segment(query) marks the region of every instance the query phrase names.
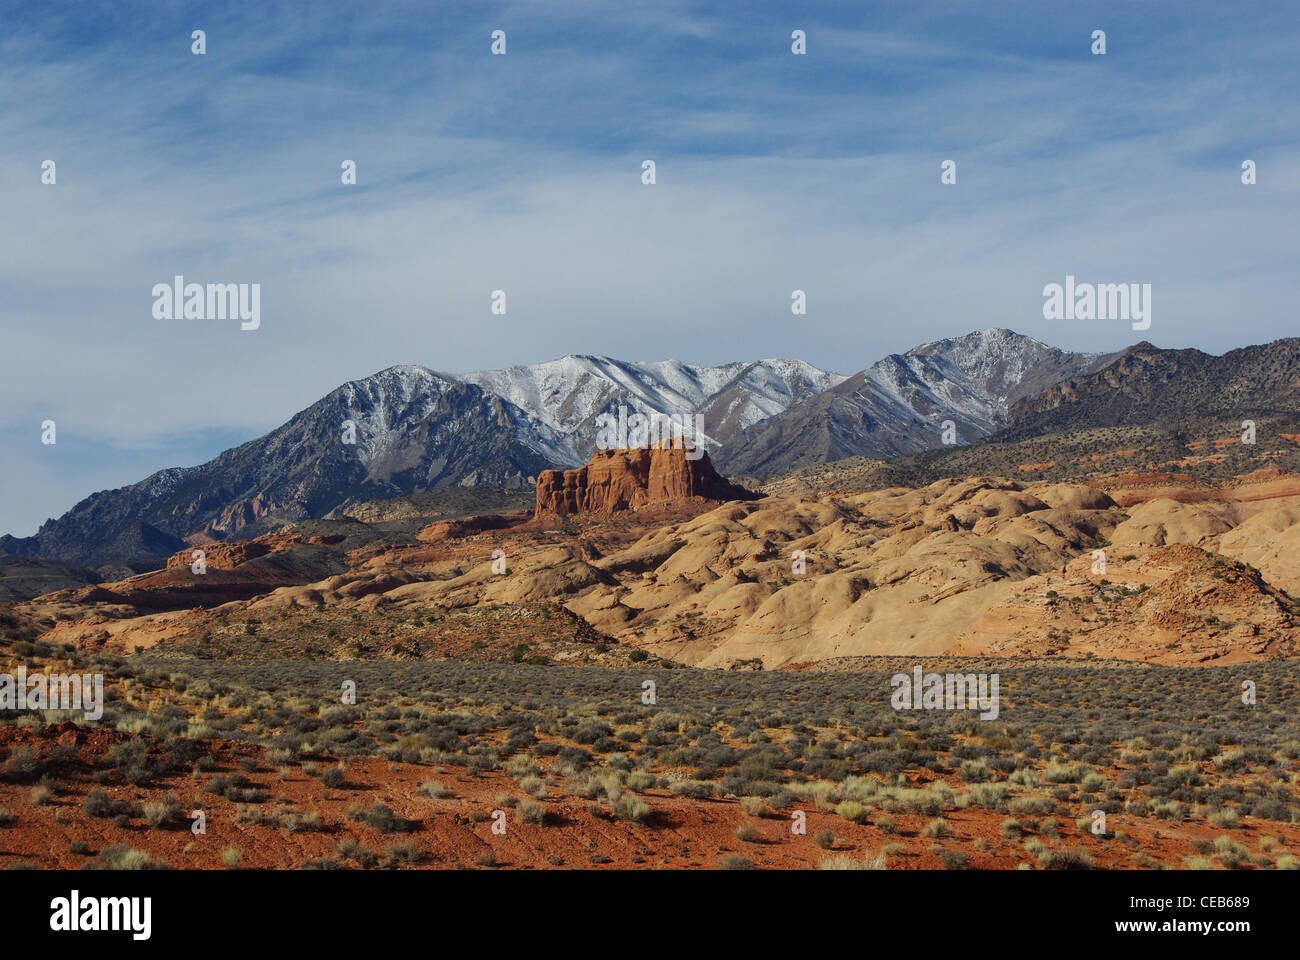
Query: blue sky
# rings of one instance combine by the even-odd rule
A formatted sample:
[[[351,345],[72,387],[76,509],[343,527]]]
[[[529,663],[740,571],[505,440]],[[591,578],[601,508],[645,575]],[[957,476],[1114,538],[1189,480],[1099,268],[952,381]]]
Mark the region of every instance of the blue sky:
[[[340,383],[403,361],[454,371],[536,362],[574,352],[704,363],[791,355],[847,374],[921,342],[1004,325],[1067,349],[1114,350],[1138,340],[1217,351],[1295,334],[1300,62],[1295,8],[1275,3],[956,3],[763,4],[609,3],[446,4],[10,5],[0,51],[0,197],[5,223],[0,260],[0,450],[0,532],[27,534],[92,491],[135,481],[164,466],[190,465],[275,426]],[[1122,322],[1044,321],[1041,288],[1065,277],[1153,284],[1153,325],[1144,335]],[[263,326],[253,333],[219,321],[155,321],[150,290],[178,273],[198,282],[260,282]],[[790,290],[808,291],[808,317],[790,316]],[[40,445],[40,421],[57,420],[59,444]],[[339,184],[342,160],[357,161],[359,185]],[[508,292],[507,316],[489,314],[493,289]],[[1241,160],[1258,163],[1259,184],[1240,184]],[[190,55],[191,30],[207,31],[207,55]],[[793,29],[807,31],[808,55],[789,53]],[[507,55],[489,54],[492,30],[507,31]],[[1089,53],[1092,30],[1107,31],[1107,55]],[[939,165],[956,160],[958,184],[940,185]],[[657,162],[658,184],[640,184],[642,160]],[[44,159],[57,161],[57,185],[40,184]]]

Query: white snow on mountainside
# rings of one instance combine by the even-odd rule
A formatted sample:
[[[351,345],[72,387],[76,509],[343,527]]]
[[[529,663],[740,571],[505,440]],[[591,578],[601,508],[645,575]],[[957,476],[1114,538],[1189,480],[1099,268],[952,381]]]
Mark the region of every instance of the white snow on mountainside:
[[[350,505],[456,485],[528,489],[543,469],[584,464],[597,447],[625,444],[598,435],[601,414],[659,414],[702,429],[708,454],[719,471],[767,477],[797,466],[856,455],[891,456],[940,445],[944,421],[953,421],[959,443],[969,443],[1006,425],[1011,404],[1109,362],[1108,356],[1067,353],[1007,330],[993,329],[926,344],[886,358],[848,377],[793,359],[770,359],[705,366],[676,361],[630,362],[580,354],[532,365],[460,374],[440,373],[422,365],[400,364],[340,386],[268,433],[225,451],[200,466],[160,471],[133,485],[94,494],[42,526],[35,537],[3,540],[7,552],[62,560],[92,556],[112,563],[173,552],[195,536],[226,537],[251,530],[269,530],[278,522],[335,514]]]
[[[462,374],[440,374],[472,383],[510,402],[565,438],[565,448],[555,450],[562,460],[584,462],[597,443],[596,419],[602,412],[616,415],[621,404],[631,412],[687,417],[700,413],[710,446],[723,442],[733,431],[752,425],[844,380],[843,375],[823,370],[799,360],[769,359],[702,367],[673,360],[650,362],[625,362],[606,357],[572,355],[538,364]],[[725,396],[726,405],[714,403]]]
[[[837,455],[859,452],[886,455],[929,445],[932,438],[918,428],[941,412],[959,424],[966,439],[990,434],[1005,424],[1010,404],[1062,378],[1092,367],[1102,355],[1070,354],[1009,330],[996,328],[925,344],[882,359],[849,378],[797,359],[767,359],[706,366],[677,361],[629,362],[601,356],[571,355],[536,364],[455,374],[413,365],[399,365],[352,384],[366,457],[381,461],[390,438],[433,412],[434,399],[453,383],[470,384],[505,402],[498,416],[509,420],[514,442],[557,465],[572,466],[585,462],[598,445],[598,416],[620,412],[698,418],[714,461],[768,469],[787,466],[791,454],[774,455],[769,446],[803,449],[805,438],[826,432]],[[863,424],[876,424],[863,434]]]
[[[996,328],[918,346],[904,354],[885,357],[865,370],[865,380],[877,395],[877,402],[896,405],[911,412],[921,409],[942,409],[972,425],[980,436],[1004,427],[1010,406],[1016,399],[1085,368],[1102,354],[1070,354],[1009,330]],[[1041,375],[1048,383],[1038,384]]]
[[[889,457],[941,445],[943,422],[951,420],[961,444],[991,434],[1007,424],[1011,405],[1020,398],[1035,395],[1058,381],[1089,372],[1108,361],[1110,355],[1069,353],[1006,329],[995,328],[921,345],[905,353],[890,355],[829,389],[769,417],[730,440],[720,459],[726,471],[767,476],[812,462],[824,462],[854,455]]]

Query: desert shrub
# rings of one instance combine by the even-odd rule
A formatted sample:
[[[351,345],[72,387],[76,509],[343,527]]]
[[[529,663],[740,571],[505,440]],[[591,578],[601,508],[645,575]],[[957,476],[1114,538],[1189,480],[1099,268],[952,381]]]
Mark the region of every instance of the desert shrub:
[[[419,789],[420,793],[433,798],[444,798],[451,795],[451,791],[446,785],[439,781],[433,780],[425,780]]]
[[[1215,839],[1213,848],[1216,856],[1225,866],[1235,867],[1248,858],[1249,852],[1246,847],[1237,842],[1230,836],[1225,834]]]
[[[985,783],[971,786],[958,800],[960,806],[972,806],[991,809],[1000,809],[1006,804],[1007,785],[1002,783]]]
[[[415,864],[419,859],[419,854],[414,845],[408,841],[403,841],[396,843],[390,843],[385,846],[386,862],[390,864]]]
[[[539,800],[545,797],[547,792],[544,781],[539,777],[534,775],[530,775],[523,778],[519,781],[520,789],[535,799]]]
[[[923,790],[907,788],[889,788],[882,793],[881,802],[887,811],[912,815],[926,815],[933,816],[943,812],[943,804],[938,798]]]
[[[166,794],[159,802],[146,803],[143,807],[143,815],[146,823],[151,827],[158,828],[180,821],[183,813],[182,807],[171,794]]]
[[[1038,857],[1040,865],[1045,869],[1054,870],[1088,870],[1093,868],[1093,859],[1087,851],[1072,848],[1061,850],[1044,850]]]
[[[941,866],[944,870],[965,870],[970,869],[970,864],[968,855],[960,851],[948,850],[943,850],[937,855]]]
[[[291,833],[312,832],[319,832],[324,830],[325,826],[320,815],[317,811],[308,811],[302,814],[288,813],[279,818],[279,825]]]
[[[99,869],[106,870],[158,870],[167,868],[166,862],[153,860],[147,851],[116,844],[102,849],[98,855],[96,864]]]
[[[836,814],[842,818],[857,823],[866,823],[870,815],[870,809],[857,801],[846,800],[838,804],[835,810]]]
[[[34,778],[43,770],[43,765],[36,750],[29,745],[21,744],[11,751],[1,770],[5,779],[15,782],[25,782]]]
[[[539,827],[545,823],[546,813],[546,808],[544,804],[530,799],[520,801],[516,811],[521,822]]]
[[[621,796],[613,805],[614,811],[621,819],[640,822],[645,820],[650,815],[651,811],[650,805],[640,797],[634,794],[629,793]]]
[[[264,801],[269,795],[267,791],[251,783],[244,775],[237,773],[227,775],[221,774],[213,776],[205,786],[205,791],[224,797],[233,802],[255,803]]]
[[[1107,784],[1106,778],[1096,772],[1091,770],[1084,774],[1080,781],[1080,788],[1083,793],[1095,793],[1105,788]]]
[[[100,788],[90,790],[83,801],[83,811],[89,816],[106,819],[125,816],[130,817],[141,815],[142,811],[138,805],[129,801],[112,799],[104,789]]]
[[[1042,815],[1050,813],[1055,809],[1055,805],[1049,798],[1037,796],[1023,796],[1014,798],[1009,802],[1008,807],[1011,813],[1020,816]]]
[[[1020,767],[1013,771],[1007,780],[1012,785],[1025,787],[1027,789],[1033,789],[1042,785],[1043,780],[1035,770],[1031,767]]]
[[[638,792],[642,792],[653,787],[657,782],[657,778],[652,774],[641,770],[637,770],[630,773],[626,782],[628,789]]]
[[[1235,828],[1238,824],[1239,820],[1238,815],[1235,809],[1226,807],[1211,810],[1207,815],[1207,819],[1212,825],[1223,828]]]
[[[115,744],[110,747],[107,756],[107,763],[114,768],[125,781],[134,785],[146,784],[151,778],[154,772],[144,742],[137,740],[131,740]]]
[[[733,853],[726,855],[719,859],[717,864],[719,869],[724,870],[753,870],[757,868],[753,861],[742,855]]]
[[[1160,819],[1183,820],[1186,816],[1186,808],[1182,803],[1172,800],[1159,800],[1151,804],[1151,815]]]
[[[1259,818],[1288,823],[1293,819],[1290,809],[1287,804],[1275,799],[1268,798],[1253,802],[1249,806],[1249,815]]]
[[[577,743],[587,745],[593,744],[602,738],[610,737],[613,731],[608,723],[594,719],[589,719],[579,724],[570,737]]]
[[[951,830],[950,826],[946,820],[941,817],[929,822],[922,830],[922,836],[932,838],[936,837],[947,836],[951,834]]]
[[[41,783],[32,788],[30,794],[30,801],[33,806],[41,806],[46,805],[52,802],[55,794],[53,789],[49,784]]]
[[[354,860],[360,867],[367,868],[377,865],[378,859],[374,853],[365,849],[359,842],[352,838],[348,838],[336,842],[336,853],[345,860]]]
[[[867,801],[876,795],[880,787],[880,782],[872,778],[854,775],[845,778],[839,783],[838,794],[846,799],[860,801]]]
[[[389,834],[409,831],[414,826],[411,822],[395,814],[388,806],[381,802],[375,801],[365,816],[365,822],[372,828],[383,834]]]
[[[1084,768],[1074,765],[1055,763],[1049,763],[1043,774],[1044,778],[1047,782],[1060,784],[1067,783],[1078,783],[1084,775]]]
[[[883,851],[874,855],[868,853],[859,859],[849,855],[841,854],[823,859],[818,865],[819,870],[886,870],[886,855]]]
[[[717,790],[717,785],[710,781],[694,780],[676,781],[670,785],[670,792],[693,799],[703,799],[715,797]]]

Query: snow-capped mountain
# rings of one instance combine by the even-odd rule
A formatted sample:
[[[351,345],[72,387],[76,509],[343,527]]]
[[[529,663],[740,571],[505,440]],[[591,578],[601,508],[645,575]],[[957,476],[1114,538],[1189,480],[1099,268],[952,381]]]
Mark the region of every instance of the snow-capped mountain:
[[[473,384],[446,378],[420,366],[400,366],[342,385],[265,436],[226,451],[199,467],[163,470],[132,486],[93,494],[58,519],[45,522],[34,537],[0,541],[0,552],[54,559],[79,557],[89,564],[124,563],[181,549],[188,542],[247,534],[280,521],[317,518],[359,502],[459,484],[527,488],[539,471],[553,465],[548,452],[561,442],[550,429],[511,404]]]
[[[825,371],[799,360],[769,359],[712,366],[697,366],[673,360],[634,363],[593,356],[568,356],[541,364],[447,376],[475,384],[522,409],[563,439],[551,452],[557,463],[583,463],[595,448],[598,431],[596,418],[605,413],[617,416],[620,404],[632,413],[703,417],[707,448],[714,453],[736,433],[846,379],[842,375]]]
[[[763,361],[706,367],[675,362],[627,363],[598,357],[567,357],[547,363],[464,375],[442,374],[420,365],[398,365],[341,386],[265,436],[225,452],[207,463],[193,468],[163,470],[134,485],[91,495],[59,519],[47,521],[32,538],[0,537],[0,552],[94,563],[122,563],[179,550],[190,540],[246,535],[279,522],[337,514],[356,503],[454,485],[529,488],[540,469],[585,463],[596,446],[596,416],[624,405],[632,412],[690,416],[717,400],[718,431],[748,425],[843,378],[799,361]],[[713,435],[715,423],[706,415],[706,432]]]
[[[829,389],[747,429],[730,444],[718,464],[730,473],[770,474],[815,462],[824,462],[854,455],[885,457],[936,447],[944,443],[943,422],[952,420],[956,442],[964,444],[989,435],[1007,425],[1011,405],[1025,397],[1035,395],[1062,380],[1089,373],[1108,363],[1116,355],[1067,353],[1010,330],[995,328],[919,346],[903,354],[890,355]]]
[[[395,366],[339,387],[274,430],[194,468],[163,470],[130,487],[93,494],[29,538],[0,537],[0,552],[92,564],[126,562],[172,552],[188,542],[248,535],[287,520],[326,517],[361,501],[398,496],[453,485],[528,488],[542,468],[583,464],[596,447],[597,417],[625,405],[630,412],[702,417],[709,453],[719,468],[732,473],[773,473],[805,463],[859,454],[882,456],[938,446],[944,420],[952,420],[963,444],[1005,426],[1010,405],[1065,379],[1092,372],[1110,357],[1067,353],[1006,330],[990,330],[925,345],[884,359],[848,379],[797,360],[763,360],[708,367],[672,361],[629,363],[603,357],[573,356],[529,366],[456,375],[414,365]]]

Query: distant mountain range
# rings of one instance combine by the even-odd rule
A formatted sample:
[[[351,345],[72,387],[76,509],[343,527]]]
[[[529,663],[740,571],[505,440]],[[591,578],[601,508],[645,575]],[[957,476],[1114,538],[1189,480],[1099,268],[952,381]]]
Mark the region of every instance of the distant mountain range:
[[[453,376],[506,400],[551,431],[543,441],[554,465],[584,464],[595,447],[599,430],[595,420],[602,414],[617,415],[620,404],[630,413],[702,416],[711,455],[726,450],[740,432],[842,382],[845,378],[798,360],[769,359],[707,367],[672,361],[629,363],[604,357],[570,356],[543,363]]]
[[[951,420],[959,444],[990,435],[1007,425],[1012,405],[1063,380],[1097,370],[1116,358],[1116,354],[1081,354],[1062,351],[1006,329],[992,329],[918,346],[904,354],[893,354],[824,391],[803,400],[745,430],[720,465],[729,472],[766,476],[802,466],[854,456],[888,457],[937,447],[943,444],[943,423]]]
[[[1144,343],[1118,354],[1066,353],[1009,330],[993,329],[923,345],[847,377],[795,360],[770,359],[708,367],[675,362],[631,363],[601,357],[571,356],[545,363],[458,375],[412,365],[396,366],[341,386],[276,429],[196,467],[164,470],[134,485],[90,496],[28,538],[0,537],[0,553],[89,565],[133,563],[171,553],[193,543],[263,531],[281,522],[337,515],[361,503],[453,486],[529,488],[540,469],[581,465],[595,448],[599,415],[632,412],[702,417],[711,458],[723,473],[762,475],[855,455],[886,457],[940,447],[944,421],[951,420],[960,444],[986,437],[1041,435],[1114,420],[1140,422],[1241,409],[1295,409],[1300,395],[1300,340],[1284,340],[1215,357],[1192,350],[1161,350]]]
[[[1011,440],[1092,427],[1131,426],[1210,419],[1254,419],[1293,414],[1300,408],[1300,338],[1287,338],[1263,345],[1248,346],[1215,356],[1193,349],[1168,350],[1143,342],[1125,350],[1115,361],[1084,376],[1071,378],[1019,398],[1010,411],[1010,425],[1001,435]]]

